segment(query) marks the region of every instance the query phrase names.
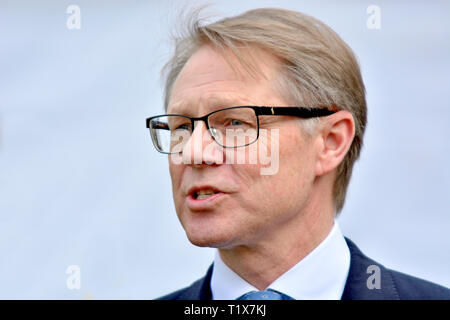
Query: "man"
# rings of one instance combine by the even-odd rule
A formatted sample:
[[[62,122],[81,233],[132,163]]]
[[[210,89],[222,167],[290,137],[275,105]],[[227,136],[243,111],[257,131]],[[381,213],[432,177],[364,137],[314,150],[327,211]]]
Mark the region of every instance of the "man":
[[[188,287],[167,295],[161,299],[400,299],[450,299],[450,289],[390,270],[363,255],[352,241],[343,237],[335,218],[342,209],[353,165],[360,153],[366,121],[365,91],[358,64],[350,48],[328,27],[316,19],[297,12],[278,9],[258,9],[204,26],[194,22],[188,33],[177,40],[175,54],[166,66],[165,115],[146,119],[157,151],[169,154],[169,165],[177,214],[188,238],[196,246],[218,248],[213,264],[205,276]]]

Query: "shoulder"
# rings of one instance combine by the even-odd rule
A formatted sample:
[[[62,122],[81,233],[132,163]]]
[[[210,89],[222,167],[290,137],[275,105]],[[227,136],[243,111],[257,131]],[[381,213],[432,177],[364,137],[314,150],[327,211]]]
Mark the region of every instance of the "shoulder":
[[[399,272],[394,270],[388,269],[392,276],[393,281],[397,289],[398,294],[400,299],[416,300],[417,299],[422,300],[439,299],[443,299],[450,300],[450,289],[432,282]]]
[[[157,300],[183,300],[182,296],[183,297],[186,293],[186,292],[188,289],[188,287],[187,286],[186,288],[180,289],[171,293],[167,294],[156,299]]]
[[[343,299],[365,299],[418,300],[435,300],[450,299],[450,289],[423,279],[422,279],[390,269],[364,255],[352,241],[346,238],[347,244],[350,250],[351,256],[350,268],[346,285],[344,290]]]
[[[194,282],[189,286],[160,297],[155,300],[212,300],[212,295],[210,287],[210,281],[213,269],[213,265],[211,265],[208,270],[205,276],[198,280]]]

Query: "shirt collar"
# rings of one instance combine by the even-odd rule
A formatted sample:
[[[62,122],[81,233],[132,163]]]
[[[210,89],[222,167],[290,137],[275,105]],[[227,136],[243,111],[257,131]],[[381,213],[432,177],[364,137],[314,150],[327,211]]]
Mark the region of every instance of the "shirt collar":
[[[297,300],[309,299],[330,300],[337,300],[341,298],[344,289],[348,274],[350,265],[350,252],[345,240],[336,221],[335,221],[332,229],[328,235],[318,246],[299,262],[273,282],[268,288],[281,292]],[[214,300],[233,300],[250,291],[259,291],[255,287],[248,283],[227,266],[220,257],[216,250],[213,272],[211,280],[211,289]]]

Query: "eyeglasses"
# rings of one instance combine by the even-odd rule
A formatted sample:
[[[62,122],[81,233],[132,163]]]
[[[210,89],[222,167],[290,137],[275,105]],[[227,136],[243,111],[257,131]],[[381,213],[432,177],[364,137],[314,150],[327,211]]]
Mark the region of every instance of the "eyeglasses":
[[[321,117],[331,115],[337,111],[324,108],[290,107],[248,106],[237,106],[217,110],[200,117],[193,117],[177,114],[169,114],[154,116],[146,119],[146,127],[150,130],[150,134],[154,145],[157,150],[162,153],[169,154],[180,153],[191,136],[194,129],[194,125],[196,121],[204,121],[211,136],[221,147],[230,148],[244,147],[253,143],[259,138],[259,116],[293,116],[303,118]]]

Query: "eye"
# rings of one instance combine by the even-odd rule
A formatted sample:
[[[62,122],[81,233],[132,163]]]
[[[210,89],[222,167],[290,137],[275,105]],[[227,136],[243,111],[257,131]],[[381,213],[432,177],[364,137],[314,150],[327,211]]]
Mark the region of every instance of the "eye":
[[[236,119],[232,119],[230,122],[231,125],[234,126],[239,126],[244,125],[244,122],[241,121]]]
[[[172,129],[175,130],[190,130],[190,124],[186,123],[184,124],[178,125],[174,128]]]
[[[233,118],[229,118],[223,121],[225,127],[228,127],[237,129],[239,128],[244,129],[250,127],[251,125],[250,123],[242,119]]]

